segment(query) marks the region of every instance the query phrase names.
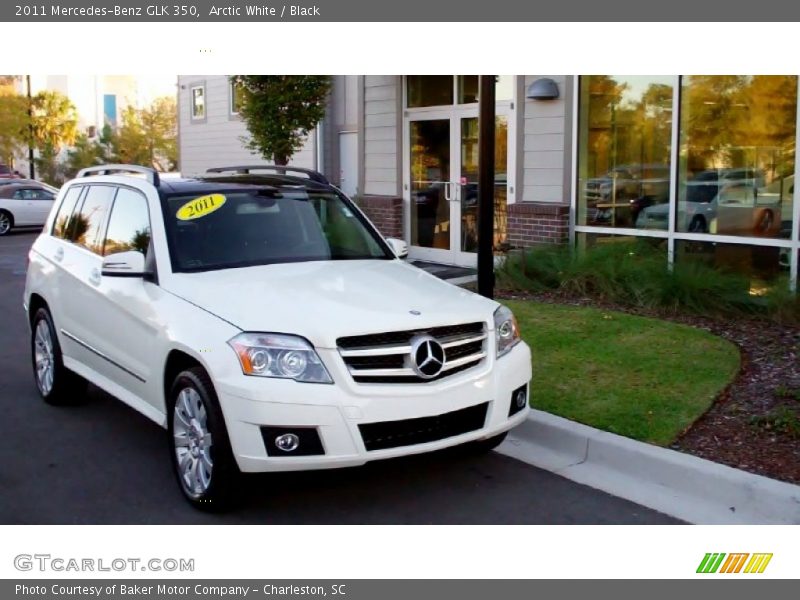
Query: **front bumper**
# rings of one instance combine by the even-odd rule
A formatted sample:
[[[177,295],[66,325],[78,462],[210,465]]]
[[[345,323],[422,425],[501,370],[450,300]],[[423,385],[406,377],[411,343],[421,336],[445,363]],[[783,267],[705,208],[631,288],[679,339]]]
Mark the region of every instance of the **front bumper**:
[[[490,356],[481,365],[450,377],[424,384],[357,384],[352,380],[334,350],[319,350],[320,355],[336,383],[332,385],[300,383],[289,380],[236,376],[216,381],[216,389],[225,418],[233,451],[240,469],[245,472],[288,471],[333,468],[361,465],[370,461],[433,451],[494,436],[510,429],[525,420],[529,409],[525,408],[508,417],[513,391],[529,383],[531,376],[531,353],[526,344],[520,342],[512,351],[499,359]],[[488,404],[483,427],[461,434],[434,441],[377,450],[367,450],[358,425],[441,415],[483,403]],[[261,428],[266,426],[281,428],[301,427],[316,428],[325,454],[309,456],[268,456]]]

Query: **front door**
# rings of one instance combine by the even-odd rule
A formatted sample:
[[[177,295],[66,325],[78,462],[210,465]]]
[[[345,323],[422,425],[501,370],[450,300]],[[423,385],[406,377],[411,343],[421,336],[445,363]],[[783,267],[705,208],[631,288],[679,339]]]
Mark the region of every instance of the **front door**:
[[[405,188],[410,209],[409,227],[412,258],[456,265],[474,267],[477,260],[478,117],[476,106],[444,111],[433,111],[413,115],[407,122],[407,163]],[[508,112],[498,107],[496,129],[495,192],[495,247],[505,241],[506,207],[509,186],[508,173]]]

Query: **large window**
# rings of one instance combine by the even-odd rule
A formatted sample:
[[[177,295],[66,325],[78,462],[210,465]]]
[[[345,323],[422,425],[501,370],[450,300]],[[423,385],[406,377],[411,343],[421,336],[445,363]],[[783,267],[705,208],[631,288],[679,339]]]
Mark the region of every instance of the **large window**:
[[[417,108],[458,104],[471,104],[479,102],[479,75],[407,75],[406,80],[406,103],[408,108]],[[501,75],[496,78],[495,95],[496,102],[513,100],[514,84],[514,76],[508,75]]]
[[[596,75],[581,78],[580,105],[578,207],[577,224],[606,227],[625,228],[667,229],[670,179],[671,134],[673,114],[673,87],[675,78],[667,76],[616,76]]]
[[[578,241],[588,234],[660,237],[669,244],[668,261],[701,261],[721,269],[738,271],[749,278],[751,293],[757,293],[789,274],[796,281],[798,246],[794,208],[798,76],[621,76],[597,75],[580,77],[578,99],[578,179],[575,192],[575,228]]]
[[[755,76],[731,75],[727,76],[687,76],[682,78],[680,134],[680,161],[677,230],[725,235],[777,238],[791,238],[796,129],[797,76]]]

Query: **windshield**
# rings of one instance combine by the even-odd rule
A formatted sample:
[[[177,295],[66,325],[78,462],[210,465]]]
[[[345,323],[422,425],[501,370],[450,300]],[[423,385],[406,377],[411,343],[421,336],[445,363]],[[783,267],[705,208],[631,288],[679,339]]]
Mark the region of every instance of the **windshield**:
[[[174,271],[198,271],[291,262],[372,259],[389,259],[393,257],[380,239],[345,199],[334,191],[316,191],[303,188],[283,189],[277,195],[274,190],[253,188],[200,194],[166,196],[164,200],[164,216]]]

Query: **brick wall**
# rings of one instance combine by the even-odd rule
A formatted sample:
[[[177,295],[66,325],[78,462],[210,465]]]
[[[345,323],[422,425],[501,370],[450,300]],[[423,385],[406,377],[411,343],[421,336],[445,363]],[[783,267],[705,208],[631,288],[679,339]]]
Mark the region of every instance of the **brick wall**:
[[[384,236],[403,239],[403,202],[402,198],[387,196],[361,196],[356,199],[357,204],[372,222],[381,232]]]
[[[528,247],[543,244],[564,244],[568,242],[569,236],[569,213],[570,209],[569,205],[546,203],[523,202],[508,205],[507,239],[511,247]]]

